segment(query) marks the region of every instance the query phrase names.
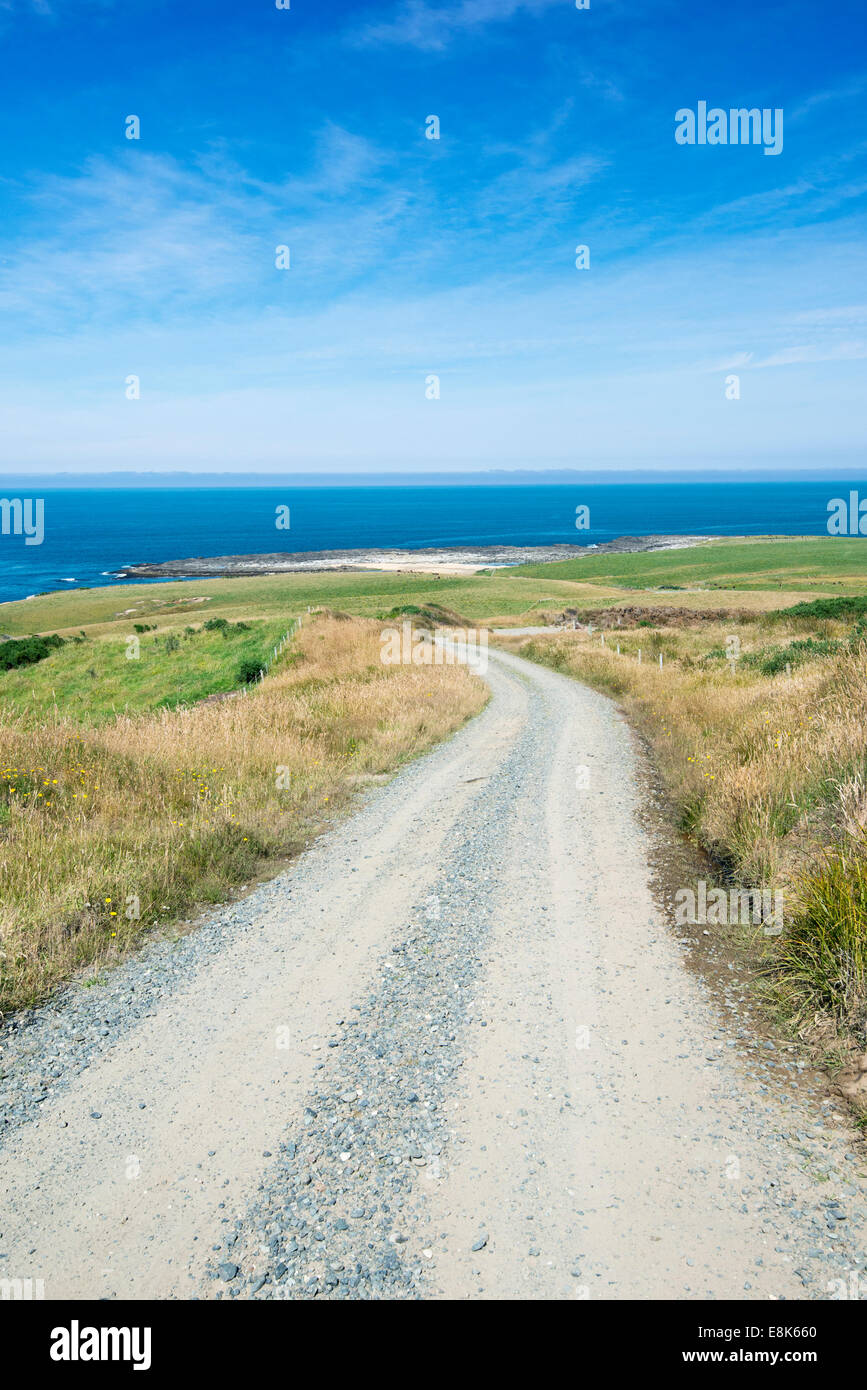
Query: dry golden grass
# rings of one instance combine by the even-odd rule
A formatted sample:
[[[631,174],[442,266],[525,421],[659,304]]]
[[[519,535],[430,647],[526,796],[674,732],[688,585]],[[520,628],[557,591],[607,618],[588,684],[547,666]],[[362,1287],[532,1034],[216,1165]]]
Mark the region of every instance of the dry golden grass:
[[[505,645],[616,696],[653,745],[657,764],[686,829],[713,855],[732,882],[747,886],[783,888],[789,929],[773,948],[785,979],[786,1012],[802,1021],[827,1009],[861,1040],[865,1022],[867,910],[863,867],[867,816],[867,657],[866,647],[807,662],[788,675],[765,676],[737,661],[734,671],[712,651],[724,647],[727,637],[739,632],[744,654],[767,637],[752,624],[696,629],[634,629],[607,633],[604,648],[599,634],[567,633],[536,639],[505,639]],[[822,932],[822,980],[817,979],[816,941]],[[797,632],[778,627],[775,634],[783,644]],[[837,939],[828,929],[832,919],[842,925]]]
[[[35,1001],[80,966],[99,966],[130,949],[145,933],[186,913],[198,903],[223,900],[235,884],[247,882],[267,858],[292,854],[345,799],[360,776],[389,771],[457,728],[486,703],[486,688],[463,667],[382,666],[380,659],[379,623],[324,618],[307,625],[273,674],[247,694],[162,713],[121,718],[94,730],[61,718],[35,729],[8,722],[0,728],[0,1010]]]

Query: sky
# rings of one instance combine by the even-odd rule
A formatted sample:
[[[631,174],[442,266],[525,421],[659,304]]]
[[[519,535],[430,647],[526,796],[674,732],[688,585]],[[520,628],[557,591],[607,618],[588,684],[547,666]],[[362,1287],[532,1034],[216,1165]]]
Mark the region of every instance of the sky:
[[[713,6],[694,0],[558,0],[292,0],[289,10],[263,0],[0,0],[0,469],[12,473],[132,471],[340,472],[572,468],[654,470],[853,468],[863,463],[867,362],[867,17],[862,0],[736,0]],[[707,107],[782,110],[783,146],[678,144],[676,112]],[[576,267],[576,247],[589,246],[589,267]],[[140,139],[126,138],[130,115],[140,119]],[[289,247],[289,268],[277,268],[279,246]],[[436,115],[440,139],[426,138]]]

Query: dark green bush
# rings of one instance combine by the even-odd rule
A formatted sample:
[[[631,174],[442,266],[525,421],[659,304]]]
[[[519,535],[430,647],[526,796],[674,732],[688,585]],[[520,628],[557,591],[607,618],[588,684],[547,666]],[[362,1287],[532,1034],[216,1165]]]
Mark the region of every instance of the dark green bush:
[[[64,639],[54,633],[47,636],[33,635],[25,638],[8,640],[0,643],[0,670],[7,670],[36,663],[49,656],[51,652],[64,644]]]
[[[250,630],[250,625],[242,621],[233,624],[224,618],[211,618],[206,621],[203,626],[206,631],[219,631],[225,637],[229,637],[236,633],[242,632]]]
[[[768,620],[788,620],[794,618],[823,619],[837,619],[856,618],[862,615],[867,615],[867,596],[839,596],[831,598],[823,598],[806,602],[787,608],[779,609],[765,615]]]
[[[248,684],[256,682],[265,669],[264,664],[259,660],[251,658],[245,658],[240,663],[238,669],[238,680],[240,684]]]

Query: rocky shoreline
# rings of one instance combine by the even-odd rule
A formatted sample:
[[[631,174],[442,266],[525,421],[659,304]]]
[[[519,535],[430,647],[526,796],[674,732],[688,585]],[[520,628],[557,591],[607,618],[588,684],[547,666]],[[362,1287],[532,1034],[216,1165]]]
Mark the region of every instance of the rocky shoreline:
[[[707,536],[651,535],[642,537],[627,536],[596,545],[508,546],[504,545],[486,546],[425,547],[415,550],[393,548],[338,550],[202,557],[160,562],[140,562],[127,567],[114,578],[195,578],[257,576],[284,573],[391,571],[468,572],[487,567],[507,567],[532,563],[547,563],[605,553],[628,553],[689,547],[712,538]]]

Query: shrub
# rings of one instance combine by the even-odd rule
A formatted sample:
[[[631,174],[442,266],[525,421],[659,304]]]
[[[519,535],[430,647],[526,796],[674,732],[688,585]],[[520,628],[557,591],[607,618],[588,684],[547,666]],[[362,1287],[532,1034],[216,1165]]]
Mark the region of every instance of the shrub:
[[[250,684],[256,682],[264,672],[265,668],[262,661],[251,658],[245,658],[240,663],[238,669],[238,680],[240,684]]]
[[[64,639],[54,634],[44,636],[35,635],[20,639],[10,639],[0,644],[0,670],[9,670],[17,667],[34,664],[49,656],[53,650],[64,645]]]
[[[207,631],[220,631],[223,637],[227,638],[236,633],[243,632],[251,630],[250,625],[242,621],[233,624],[224,618],[211,618],[204,623],[204,629]]]
[[[823,598],[806,602],[791,607],[775,610],[765,616],[771,621],[788,620],[794,618],[823,619],[839,619],[856,618],[862,615],[867,615],[867,596],[840,596],[831,598]]]

